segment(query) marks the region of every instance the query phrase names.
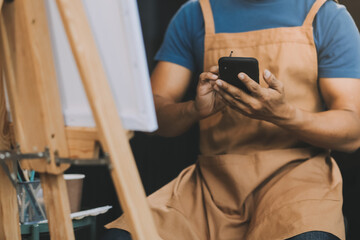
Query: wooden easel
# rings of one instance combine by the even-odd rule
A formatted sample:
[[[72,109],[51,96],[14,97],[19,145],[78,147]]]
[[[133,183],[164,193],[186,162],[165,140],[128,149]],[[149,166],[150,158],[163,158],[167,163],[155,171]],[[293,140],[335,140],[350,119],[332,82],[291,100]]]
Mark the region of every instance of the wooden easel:
[[[109,154],[111,165],[110,172],[121,204],[132,228],[131,234],[134,239],[159,239],[145,196],[125,131],[122,127],[116,108],[82,4],[81,0],[56,0],[68,37],[96,123],[97,129],[73,128],[67,128],[64,123],[57,84],[45,9],[44,0],[16,0],[11,3],[4,3],[0,0],[2,11],[0,24],[1,38],[1,64],[4,69],[7,89],[13,120],[15,141],[20,147],[22,153],[42,152],[48,148],[49,159],[23,160],[21,163],[24,168],[36,170],[40,174],[51,238],[59,240],[66,240],[75,239],[70,218],[70,211],[63,173],[69,166],[64,164],[56,165],[56,157],[66,158],[73,157],[82,158],[91,156],[95,145],[95,141],[99,141],[104,151]],[[20,233],[15,190],[0,167],[0,239],[21,240]],[[0,139],[1,150],[9,149],[9,137],[7,133],[8,125],[5,120],[6,113],[3,89],[0,86],[0,128],[2,135]]]

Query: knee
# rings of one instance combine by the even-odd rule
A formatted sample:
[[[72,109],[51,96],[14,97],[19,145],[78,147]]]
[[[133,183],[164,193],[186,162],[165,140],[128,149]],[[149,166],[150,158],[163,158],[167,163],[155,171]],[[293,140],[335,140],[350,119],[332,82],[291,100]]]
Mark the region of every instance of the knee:
[[[301,234],[288,239],[289,240],[338,240],[340,239],[330,233],[319,231],[311,231],[309,232],[303,233]]]

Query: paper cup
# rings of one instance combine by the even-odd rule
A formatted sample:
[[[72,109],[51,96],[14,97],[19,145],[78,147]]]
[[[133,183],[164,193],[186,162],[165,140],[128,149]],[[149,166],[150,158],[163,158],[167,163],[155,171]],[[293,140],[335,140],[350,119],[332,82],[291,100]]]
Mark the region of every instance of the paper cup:
[[[81,209],[81,202],[82,194],[83,180],[86,176],[83,174],[64,174],[64,178],[66,182],[69,200],[70,205],[71,213],[80,211]]]

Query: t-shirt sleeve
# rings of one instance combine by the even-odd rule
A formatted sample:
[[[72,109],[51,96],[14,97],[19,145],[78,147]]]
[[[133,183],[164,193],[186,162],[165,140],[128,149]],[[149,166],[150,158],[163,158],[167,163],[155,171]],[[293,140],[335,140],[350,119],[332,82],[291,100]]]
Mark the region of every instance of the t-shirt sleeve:
[[[328,1],[319,12],[317,17],[315,31],[315,37],[318,41],[319,78],[360,78],[360,35],[355,23],[350,15],[344,6],[337,4],[332,1]]]
[[[168,27],[162,44],[155,57],[155,60],[160,61],[166,61],[180,65],[192,71],[196,70],[195,69],[195,61],[193,55],[192,43],[191,39],[192,35],[191,30],[191,16],[190,12],[193,4],[192,0],[181,7],[172,19]]]

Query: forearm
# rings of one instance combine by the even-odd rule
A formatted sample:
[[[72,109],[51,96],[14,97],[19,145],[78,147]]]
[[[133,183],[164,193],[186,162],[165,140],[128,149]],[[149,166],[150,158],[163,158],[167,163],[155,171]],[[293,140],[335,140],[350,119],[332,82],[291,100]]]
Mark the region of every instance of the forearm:
[[[180,135],[186,131],[195,123],[200,120],[199,114],[198,114],[194,105],[194,101],[190,101],[178,103],[173,103],[175,102],[168,101],[163,98],[159,96],[154,97],[156,108],[156,110],[159,128],[156,133],[162,136],[167,137],[174,137]]]
[[[360,118],[356,113],[346,110],[332,110],[316,113],[307,112],[299,109],[293,109],[292,113],[288,117],[274,121],[274,123],[281,127],[290,131],[300,139],[313,145],[324,148],[349,152],[354,151],[360,147]]]

